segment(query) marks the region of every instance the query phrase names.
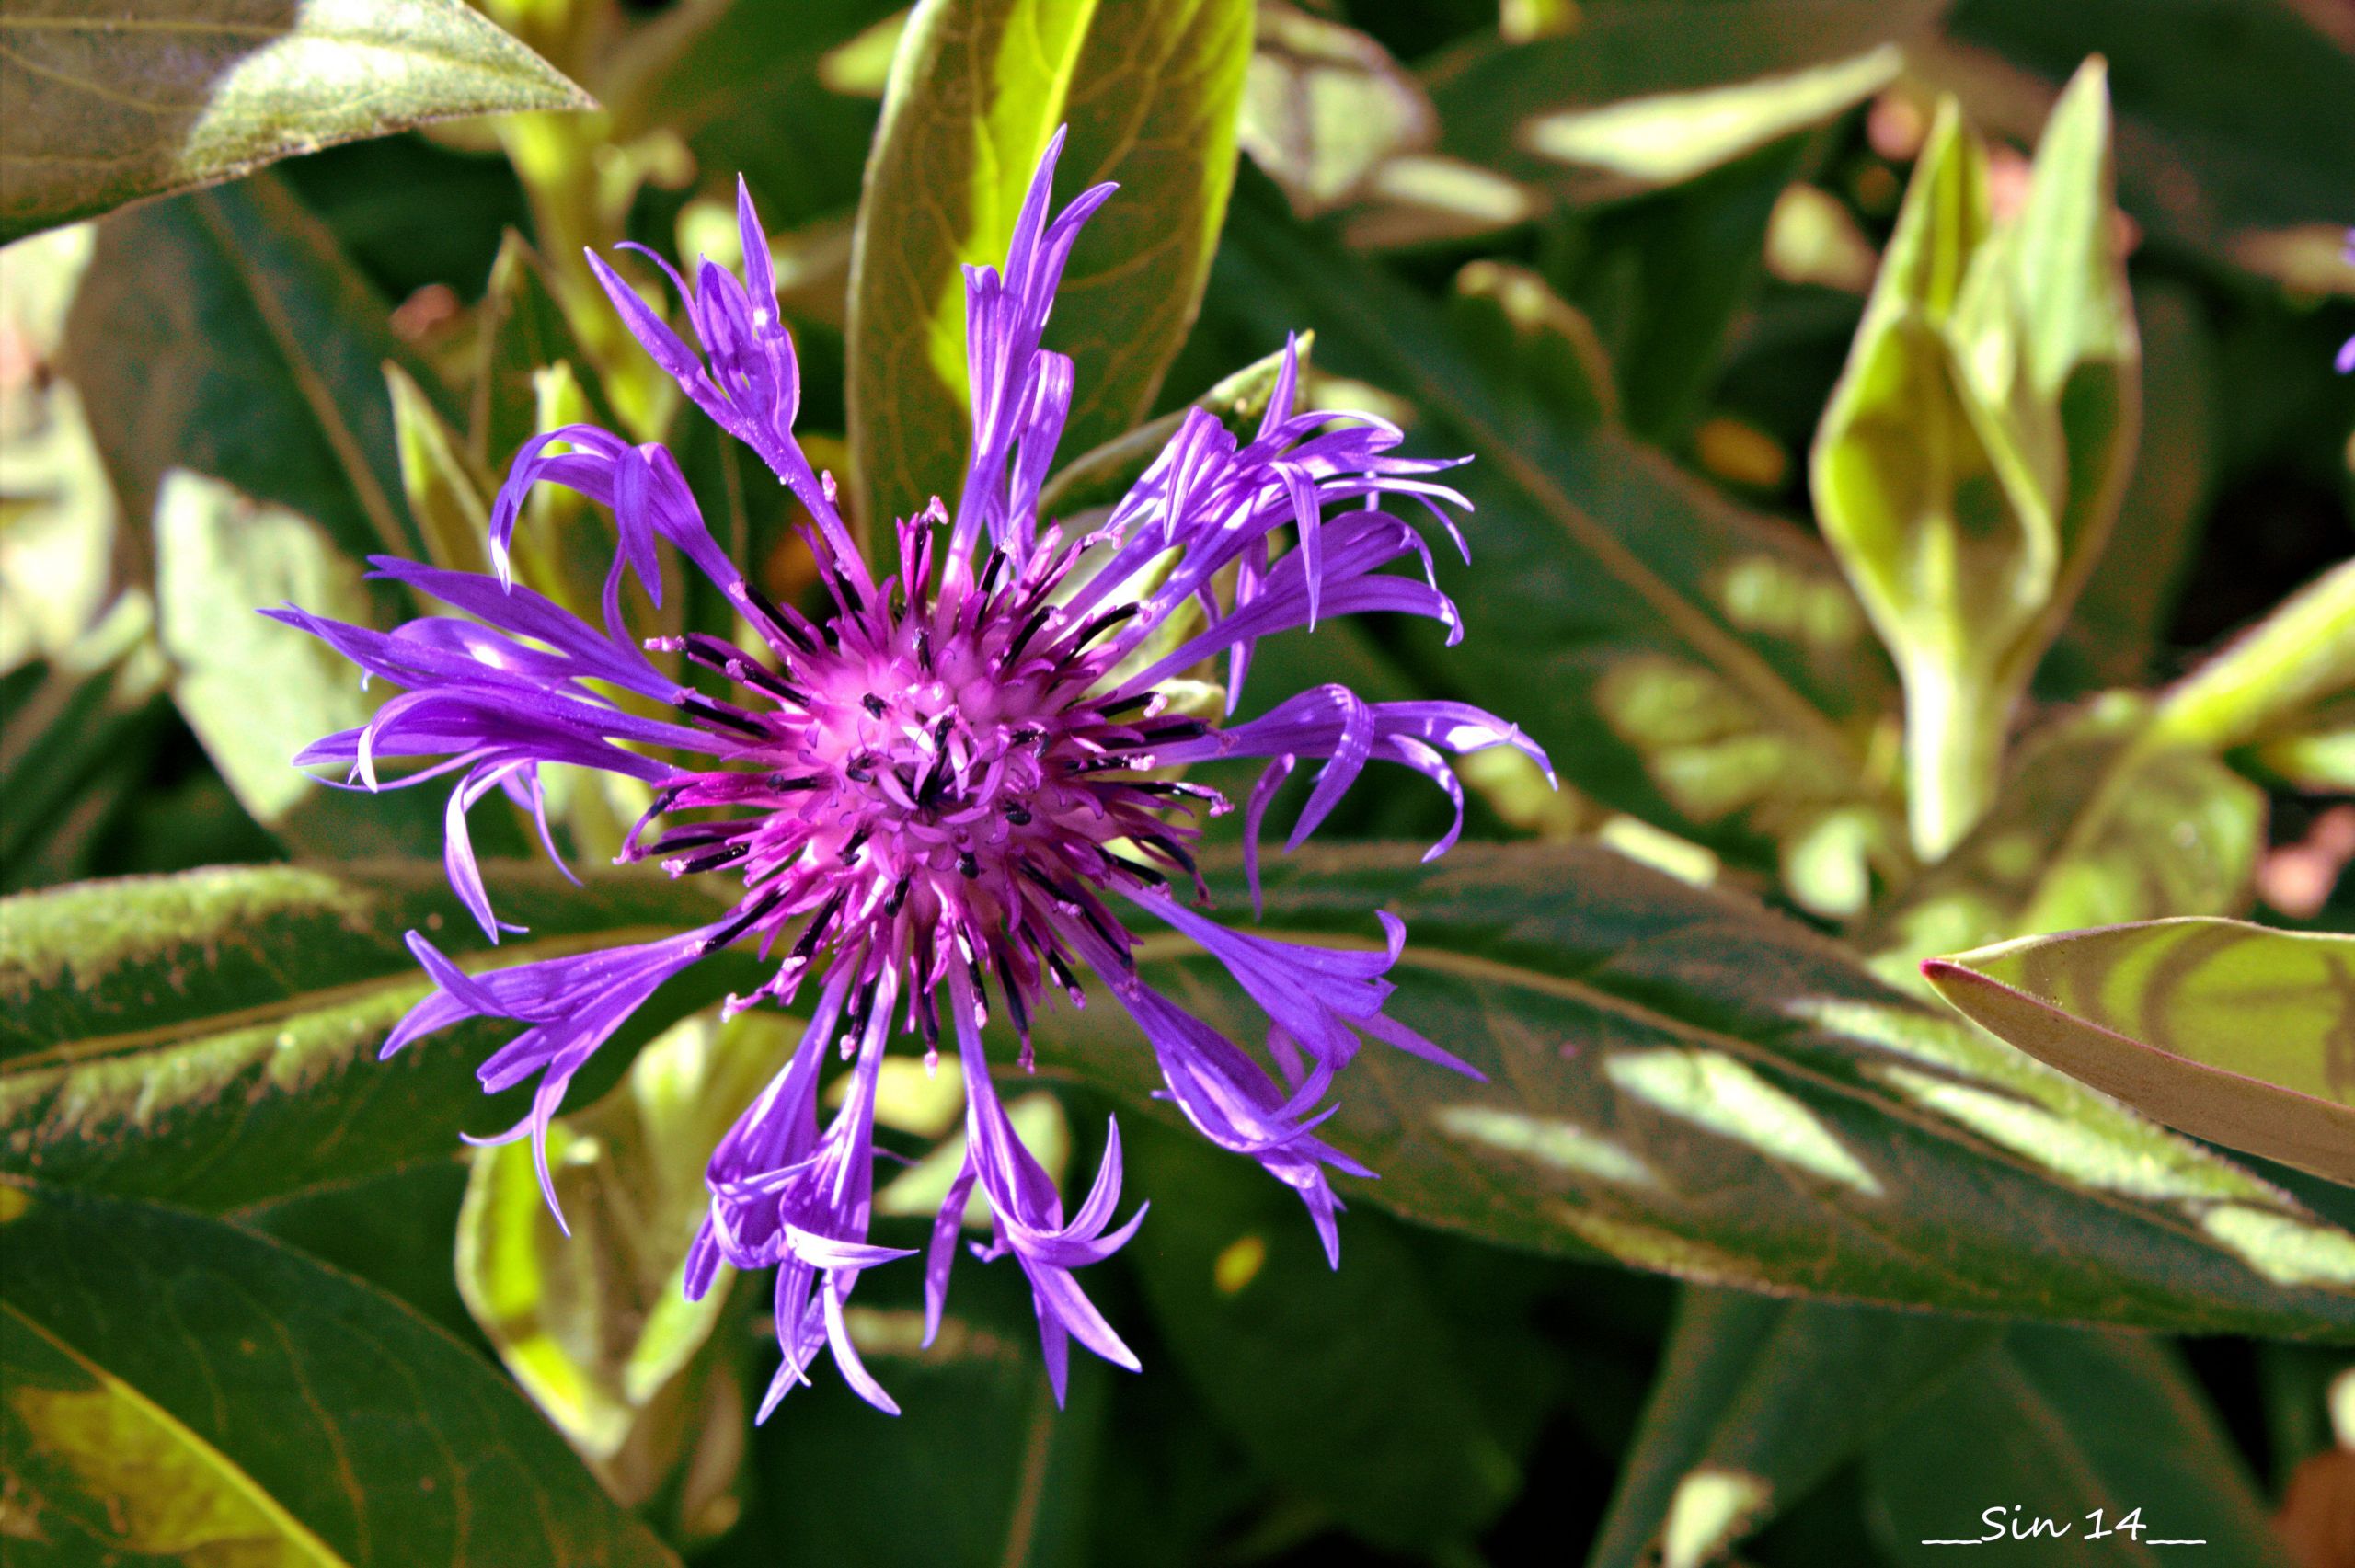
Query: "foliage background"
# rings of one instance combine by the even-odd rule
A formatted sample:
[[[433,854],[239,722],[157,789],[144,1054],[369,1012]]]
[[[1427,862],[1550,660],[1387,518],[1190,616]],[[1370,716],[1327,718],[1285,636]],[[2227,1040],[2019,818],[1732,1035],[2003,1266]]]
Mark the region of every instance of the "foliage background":
[[[2329,1411],[2355,1317],[2355,1203],[2326,1181],[2181,1139],[1961,1024],[1919,985],[1917,959],[2024,933],[2186,913],[2346,930],[2355,794],[2354,394],[2329,363],[2355,323],[2338,225],[2355,212],[2355,29],[2324,0],[1434,0],[1427,5],[928,0],[912,22],[883,0],[369,0],[262,7],[155,0],[122,23],[6,0],[0,259],[0,1161],[6,1242],[0,1553],[9,1563],[113,1562],[1158,1563],[1912,1562],[1994,1504],[2206,1537],[2208,1563],[2326,1563],[2355,1499]],[[1148,1372],[1083,1367],[1056,1413],[1007,1269],[964,1270],[942,1345],[916,1352],[912,1299],[873,1276],[859,1332],[910,1413],[886,1422],[822,1379],[753,1433],[745,1391],[767,1374],[758,1284],[697,1312],[673,1288],[706,1152],[788,1038],[775,1018],[712,1023],[706,992],[665,994],[574,1095],[558,1162],[577,1235],[563,1242],[511,1156],[462,1157],[454,1135],[505,1124],[472,1083],[479,1031],[379,1067],[372,1047],[423,988],[397,938],[458,914],[440,882],[438,801],[315,789],[284,759],[370,707],[337,661],[250,612],[285,598],[383,624],[408,610],[360,573],[380,550],[479,567],[485,497],[522,438],[583,413],[675,441],[725,542],[781,596],[810,586],[775,489],[676,406],[572,259],[624,238],[729,262],[736,172],[761,202],[804,362],[804,439],[869,509],[915,506],[958,446],[956,261],[992,257],[1038,143],[1068,120],[1073,173],[1124,181],[1079,255],[1051,340],[1081,361],[1063,504],[1099,505],[1138,458],[1119,437],[1209,388],[1232,410],[1288,330],[1313,330],[1316,395],[1396,417],[1419,449],[1469,452],[1473,562],[1442,569],[1468,622],[1463,646],[1331,626],[1264,650],[1249,707],[1320,681],[1472,699],[1521,720],[1561,764],[1565,789],[1475,762],[1470,842],[1430,871],[1406,848],[1445,824],[1425,791],[1373,780],[1270,885],[1272,924],[1325,931],[1387,903],[1413,924],[1401,1010],[1491,1074],[1482,1088],[1369,1057],[1335,1127],[1384,1177],[1356,1194],[1332,1275],[1288,1193],[1154,1124],[1132,1046],[1095,1009],[1052,1032],[1016,1116],[1079,1171],[1119,1106],[1152,1219],[1097,1288]],[[1905,189],[1972,180],[2030,236],[2015,312],[1871,290],[1979,240],[1967,223],[1900,232]],[[2019,441],[2066,446],[2051,519],[1986,476],[2003,454],[1948,341],[2107,370],[2020,395]],[[580,895],[522,862],[501,874],[535,952],[695,917],[688,890],[613,878]],[[956,1098],[913,1072],[890,1085],[898,1227],[936,1204]],[[569,601],[592,592],[613,543],[600,516],[542,498],[518,552],[523,578]],[[560,801],[565,836],[594,865],[637,806],[576,782]],[[1855,433],[1883,483],[1810,485],[1810,458]],[[2041,1563],[2159,1561],[2124,1537],[2027,1547]],[[1834,383],[1878,344],[1903,368],[1880,402]],[[2033,245],[2071,234],[2125,263],[2072,271]],[[1937,126],[1942,93],[1989,139],[1983,168]],[[482,812],[477,844],[522,857],[521,825]],[[686,590],[665,597],[682,624],[723,612]],[[1176,948],[1155,961],[1225,1006]]]

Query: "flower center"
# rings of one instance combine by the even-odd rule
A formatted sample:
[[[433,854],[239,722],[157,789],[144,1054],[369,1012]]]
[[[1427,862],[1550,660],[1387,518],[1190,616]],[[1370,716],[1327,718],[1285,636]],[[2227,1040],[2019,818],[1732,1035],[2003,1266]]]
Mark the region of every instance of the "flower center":
[[[1225,807],[1214,791],[1148,778],[1155,743],[1201,732],[1195,721],[1160,717],[1160,698],[1097,690],[1123,655],[1118,635],[1133,609],[1071,613],[1051,595],[1076,554],[1047,544],[1019,571],[997,562],[932,594],[920,532],[902,544],[920,561],[874,603],[832,578],[839,612],[821,628],[738,584],[738,601],[775,655],[775,667],[716,638],[697,635],[661,643],[768,699],[752,709],[683,690],[679,707],[739,743],[721,771],[682,775],[662,784],[649,818],[709,809],[727,816],[683,822],[622,858],[659,857],[673,876],[723,869],[744,877],[744,900],[712,945],[802,922],[770,991],[786,1000],[821,949],[840,951],[867,975],[898,968],[921,1021],[948,965],[966,968],[980,997],[994,971],[1018,1028],[1044,978],[1072,990],[1070,944],[1126,953],[1128,943],[1097,891],[1166,884],[1171,870],[1191,875],[1192,823],[1168,819],[1170,807]]]

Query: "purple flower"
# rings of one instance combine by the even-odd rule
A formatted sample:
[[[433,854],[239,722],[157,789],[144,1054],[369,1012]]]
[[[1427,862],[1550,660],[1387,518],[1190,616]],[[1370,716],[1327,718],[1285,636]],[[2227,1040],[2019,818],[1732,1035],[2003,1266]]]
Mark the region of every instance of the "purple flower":
[[[2355,373],[2355,337],[2351,337],[2342,346],[2336,358],[2336,369],[2340,373]],[[2355,266],[2355,228],[2349,228],[2342,254],[2349,266]]]
[[[1091,1193],[1073,1214],[1015,1131],[994,1089],[982,1026],[1000,1009],[1030,1067],[1030,1019],[1052,991],[1080,1006],[1088,969],[1138,1024],[1177,1106],[1206,1138],[1253,1159],[1304,1196],[1330,1255],[1338,1256],[1328,1170],[1370,1174],[1315,1135],[1361,1036],[1470,1070],[1382,1013],[1403,929],[1384,914],[1385,950],[1335,952],[1229,931],[1180,901],[1173,879],[1206,904],[1193,854],[1200,817],[1230,808],[1218,790],[1166,771],[1246,757],[1267,764],[1246,804],[1249,835],[1300,759],[1319,761],[1296,845],[1375,757],[1424,773],[1462,802],[1443,754],[1509,744],[1545,762],[1513,726],[1456,702],[1366,703],[1338,685],[1304,692],[1253,721],[1223,727],[1174,708],[1168,682],[1223,656],[1231,714],[1258,638],[1359,611],[1407,612],[1459,628],[1417,529],[1380,509],[1393,497],[1442,522],[1464,498],[1431,477],[1450,463],[1397,455],[1400,432],[1378,418],[1296,411],[1297,365],[1289,348],[1264,418],[1247,443],[1197,409],[1100,527],[1074,536],[1037,514],[1074,388],[1071,360],[1040,346],[1057,283],[1081,224],[1113,191],[1099,185],[1049,219],[1058,138],[1038,167],[1003,269],[967,269],[972,452],[953,516],[937,499],[898,525],[899,567],[878,579],[792,434],[799,379],[756,218],[740,189],[744,277],[704,264],[692,287],[666,266],[696,338],[691,347],[592,255],[591,263],[636,338],[704,413],[759,453],[808,509],[830,609],[813,618],[767,598],[718,549],[671,453],[576,425],[534,439],[520,451],[489,523],[497,578],[377,559],[376,570],[456,610],[382,634],[286,609],[275,612],[401,690],[366,726],[318,740],[297,761],[342,762],[370,790],[453,775],[446,855],[454,890],[494,943],[501,930],[465,834],[466,809],[495,786],[542,822],[541,765],[599,767],[645,781],[654,798],[618,859],[728,882],[734,907],[712,924],[645,945],[467,976],[417,935],[409,940],[439,988],[392,1035],[386,1052],[467,1016],[511,1017],[529,1026],[480,1069],[493,1091],[539,1075],[532,1113],[505,1138],[532,1138],[552,1207],[542,1142],[569,1077],[665,979],[740,940],[778,958],[767,981],[727,1009],[816,993],[800,1048],[712,1154],[709,1214],[690,1253],[685,1288],[700,1296],[720,1265],[774,1269],[781,1363],[764,1415],[825,1347],[862,1397],[893,1410],[846,1333],[844,1306],[861,1273],[906,1253],[869,1242],[876,1074],[890,1038],[913,1033],[935,1062],[946,1020],[968,1087],[967,1152],[927,1249],[927,1321],[936,1329],[966,1203],[977,1186],[993,1218],[984,1259],[1012,1255],[1032,1287],[1047,1364],[1061,1396],[1069,1339],[1123,1367],[1137,1363],[1074,1278],[1130,1237],[1143,1209],[1115,1227],[1122,1166],[1116,1127]],[[541,481],[564,485],[612,509],[620,534],[598,628],[508,579],[507,552],[525,497]],[[1269,1018],[1265,1062],[1142,981],[1124,912],[1174,928],[1218,959]],[[696,687],[665,677],[624,630],[624,575],[660,601],[659,539],[684,555],[734,602],[752,635],[655,640],[717,679]],[[853,1060],[847,1099],[821,1131],[819,1072],[832,1047]],[[429,765],[395,779],[381,765],[413,758]]]

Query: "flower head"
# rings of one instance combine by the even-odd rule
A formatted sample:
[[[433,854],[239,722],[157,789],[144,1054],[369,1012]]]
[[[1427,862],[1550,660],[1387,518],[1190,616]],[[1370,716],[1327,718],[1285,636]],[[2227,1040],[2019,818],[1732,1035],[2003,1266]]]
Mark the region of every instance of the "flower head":
[[[1443,755],[1505,744],[1545,759],[1512,726],[1461,703],[1366,703],[1338,685],[1305,692],[1251,722],[1222,725],[1173,704],[1172,682],[1223,657],[1231,713],[1257,639],[1361,610],[1425,614],[1459,632],[1417,528],[1381,509],[1394,499],[1445,526],[1463,498],[1432,476],[1449,463],[1399,455],[1400,431],[1374,417],[1304,411],[1289,347],[1264,417],[1247,442],[1197,408],[1101,525],[1075,534],[1038,511],[1074,389],[1071,360],[1041,346],[1057,283],[1081,226],[1113,189],[1100,185],[1049,217],[1059,137],[1039,166],[1003,268],[967,269],[972,450],[953,514],[936,498],[898,523],[898,567],[874,574],[793,435],[799,376],[750,198],[740,196],[743,276],[705,263],[691,285],[665,265],[695,335],[690,346],[593,255],[590,261],[636,338],[705,414],[759,454],[808,509],[828,604],[815,615],[772,601],[718,550],[671,453],[576,424],[532,440],[520,451],[490,519],[496,578],[377,559],[376,570],[458,611],[382,634],[286,609],[276,612],[402,690],[366,725],[316,742],[297,761],[342,762],[372,790],[453,774],[446,853],[453,887],[494,943],[501,930],[466,836],[466,810],[494,787],[540,818],[543,763],[599,767],[645,781],[654,799],[618,858],[728,887],[729,912],[667,941],[469,976],[412,935],[437,989],[394,1033],[386,1052],[466,1016],[511,1017],[530,1026],[480,1070],[488,1089],[540,1077],[532,1113],[506,1136],[542,1142],[569,1078],[664,979],[740,941],[776,960],[765,982],[728,1007],[813,999],[801,1047],[711,1156],[709,1215],[688,1259],[688,1291],[707,1289],[719,1265],[775,1269],[780,1367],[764,1413],[826,1347],[859,1394],[891,1410],[845,1331],[844,1307],[860,1274],[905,1254],[869,1242],[876,1072],[893,1037],[958,1052],[969,1096],[967,1152],[926,1254],[928,1319],[936,1328],[966,1203],[978,1187],[993,1219],[982,1257],[1012,1256],[1032,1286],[1047,1363],[1060,1394],[1069,1339],[1129,1368],[1135,1360],[1074,1278],[1127,1241],[1143,1210],[1115,1226],[1122,1167],[1115,1127],[1091,1194],[1071,1215],[996,1098],[992,1066],[1029,1068],[1031,1019],[1058,992],[1079,1006],[1089,970],[1137,1023],[1177,1105],[1201,1133],[1297,1188],[1338,1258],[1330,1172],[1369,1173],[1315,1135],[1361,1036],[1460,1067],[1382,1012],[1403,932],[1385,915],[1386,951],[1334,952],[1231,931],[1202,914],[1193,852],[1201,816],[1229,809],[1223,793],[1172,771],[1242,758],[1267,764],[1246,806],[1251,839],[1275,789],[1304,758],[1320,761],[1293,845],[1324,818],[1373,758],[1407,765],[1462,801]],[[620,534],[598,628],[507,578],[507,549],[530,489],[558,483],[612,509]],[[1191,938],[1223,964],[1269,1018],[1265,1062],[1143,982],[1129,923],[1138,914]],[[751,635],[651,640],[706,674],[701,685],[666,677],[625,630],[624,576],[660,597],[659,542],[681,551],[732,601]],[[816,1105],[822,1059],[834,1047],[853,1061],[848,1095],[822,1132]],[[997,1013],[1020,1042],[1017,1063],[990,1062],[982,1026]],[[428,760],[405,778],[379,773],[390,759]]]

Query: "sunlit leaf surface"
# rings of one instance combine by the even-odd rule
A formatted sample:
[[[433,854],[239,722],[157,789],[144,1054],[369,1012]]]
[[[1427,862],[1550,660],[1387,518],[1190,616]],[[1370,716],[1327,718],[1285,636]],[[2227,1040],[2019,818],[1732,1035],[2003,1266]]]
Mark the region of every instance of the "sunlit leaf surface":
[[[288,155],[455,116],[533,109],[587,109],[592,101],[552,67],[458,0],[143,0],[105,12],[59,0],[8,0],[0,21],[0,240],[110,210],[130,200],[232,177]]]
[[[1930,981],[1962,1012],[2022,1049],[2186,1132],[2355,1184],[2355,937],[2277,932],[2236,921],[2184,918],[2021,939],[1925,964]]]

